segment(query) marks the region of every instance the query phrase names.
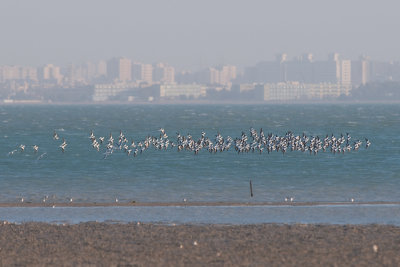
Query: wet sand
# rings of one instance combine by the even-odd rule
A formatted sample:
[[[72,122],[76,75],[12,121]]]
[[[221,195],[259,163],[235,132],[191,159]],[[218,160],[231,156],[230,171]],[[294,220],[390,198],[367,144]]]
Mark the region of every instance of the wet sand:
[[[328,206],[355,205],[400,205],[400,202],[377,201],[365,202],[316,202],[138,202],[134,201],[124,202],[56,202],[49,201],[45,202],[14,202],[0,203],[0,207],[53,207],[51,206],[60,207],[117,207],[136,206],[140,207],[175,206],[313,206],[324,205]]]
[[[0,230],[0,266],[48,265],[57,266],[227,266],[400,266],[400,227],[381,225],[289,225],[270,224],[250,225],[165,225],[132,223],[128,224],[112,224],[91,222],[72,225],[59,225],[40,223],[11,224],[1,221]]]

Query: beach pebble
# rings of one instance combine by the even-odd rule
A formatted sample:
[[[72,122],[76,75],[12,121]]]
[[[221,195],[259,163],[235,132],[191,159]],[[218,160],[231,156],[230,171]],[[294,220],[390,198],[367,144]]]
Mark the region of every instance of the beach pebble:
[[[199,245],[198,244],[197,241],[194,241],[193,244],[195,246]]]
[[[378,247],[375,243],[373,246],[374,247],[372,247],[374,252],[377,253],[378,251]]]
[[[183,247],[182,243],[180,246],[181,250]]]

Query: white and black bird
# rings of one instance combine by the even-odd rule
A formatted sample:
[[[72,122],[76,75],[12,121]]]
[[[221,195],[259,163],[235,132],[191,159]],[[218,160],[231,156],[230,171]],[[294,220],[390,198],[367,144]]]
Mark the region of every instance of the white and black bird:
[[[22,153],[25,149],[25,145],[21,144],[19,147]]]
[[[89,139],[93,142],[94,139],[95,141],[95,137],[92,129],[89,137]]]
[[[54,131],[53,135],[53,139],[56,140],[60,139],[59,138],[59,137],[56,131]]]
[[[365,137],[366,144],[366,148],[368,148],[371,144],[371,142],[366,138]]]
[[[63,143],[59,146],[64,154],[65,150],[65,149],[68,144],[67,143],[65,139],[63,137]]]

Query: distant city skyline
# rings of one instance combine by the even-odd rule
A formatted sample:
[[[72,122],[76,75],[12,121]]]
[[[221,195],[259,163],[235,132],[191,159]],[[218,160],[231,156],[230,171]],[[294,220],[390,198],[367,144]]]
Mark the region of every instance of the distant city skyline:
[[[253,65],[260,61],[273,60],[276,54],[287,53],[289,58],[306,53],[313,53],[316,59],[325,60],[328,53],[337,52],[347,58],[355,61],[361,53],[370,56],[372,60],[395,61],[400,60],[400,37],[396,34],[400,25],[398,17],[399,3],[393,0],[387,0],[376,2],[338,0],[330,3],[316,0],[271,2],[252,0],[244,2],[223,0],[217,1],[206,0],[200,2],[179,0],[165,1],[158,0],[146,1],[119,1],[93,0],[81,1],[73,0],[64,2],[47,0],[33,1],[23,0],[19,1],[5,0],[0,3],[0,65],[20,65],[39,66],[51,63],[58,65],[77,64],[120,56],[147,63],[167,62],[179,70],[189,69],[196,70],[210,66],[223,65],[236,65],[240,68]]]
[[[376,61],[367,56],[362,56],[355,60],[348,59],[337,53],[330,53],[325,60],[317,59],[309,52],[290,59],[287,54],[283,53],[276,56],[274,60],[264,61],[245,67],[243,71],[239,71],[236,65],[209,66],[197,71],[175,71],[175,67],[166,62],[153,63],[139,62],[125,57],[116,57],[106,60],[61,66],[50,63],[39,67],[8,65],[0,65],[0,98],[5,103],[13,103],[13,101],[55,102],[103,102],[112,101],[152,103],[152,102],[197,100],[202,101],[265,101],[270,102],[293,101],[326,101],[350,99],[356,100],[353,94],[360,100],[364,97],[357,88],[365,86],[370,89],[367,99],[386,98],[399,95],[395,86],[400,82],[400,62]],[[389,88],[380,88],[373,83],[388,83]]]
[[[283,50],[281,53],[274,53],[271,57],[260,59],[254,59],[255,61],[246,65],[240,64],[227,60],[220,61],[220,63],[211,64],[202,64],[194,65],[191,67],[188,65],[184,67],[181,65],[176,65],[170,62],[161,60],[147,61],[123,55],[116,55],[105,58],[101,58],[90,60],[77,59],[76,61],[70,61],[63,63],[56,63],[60,61],[55,60],[38,64],[30,64],[26,63],[16,64],[9,64],[4,62],[0,62],[0,66],[10,66],[33,67],[43,67],[50,64],[61,67],[66,67],[70,65],[81,65],[91,63],[108,62],[116,58],[122,58],[129,59],[133,63],[138,62],[153,65],[166,63],[174,67],[178,72],[185,71],[199,71],[206,68],[228,65],[235,65],[239,71],[243,71],[247,67],[255,65],[259,63],[275,61],[278,56],[285,55],[287,61],[297,60],[305,55],[312,55],[313,61],[324,61],[329,60],[329,56],[333,54],[338,54],[343,59],[354,61],[356,61],[364,57],[368,58],[369,60],[385,62],[392,62],[399,63],[400,59],[380,59],[374,58],[368,54],[359,54],[351,57],[334,51],[324,54],[316,54],[311,51],[297,54],[290,54]]]
[[[92,62],[88,61],[82,64],[73,63],[65,65],[60,65],[49,63],[37,67],[22,65],[0,65],[0,82],[15,81],[20,81],[24,80],[29,82],[46,81],[56,81],[56,85],[66,85],[71,86],[109,82],[114,83],[128,83],[133,82],[151,85],[155,82],[165,84],[178,83],[217,84],[225,86],[234,83],[260,83],[293,81],[307,83],[319,83],[324,82],[350,84],[356,86],[373,81],[399,80],[400,70],[400,61],[376,61],[365,55],[361,55],[355,60],[351,60],[337,53],[330,53],[324,59],[316,58],[311,52],[289,58],[287,53],[275,55],[275,59],[267,61],[260,61],[256,64],[239,69],[237,65],[229,64],[211,65],[198,70],[177,71],[175,67],[167,62],[159,62],[153,63],[141,62],[125,57],[114,57],[109,59]]]

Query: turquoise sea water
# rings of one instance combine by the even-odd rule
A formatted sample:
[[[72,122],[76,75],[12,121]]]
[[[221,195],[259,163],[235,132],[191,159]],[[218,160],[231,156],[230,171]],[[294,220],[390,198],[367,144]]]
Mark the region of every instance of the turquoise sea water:
[[[337,202],[348,201],[353,197],[357,202],[374,201],[400,201],[400,105],[349,105],[175,105],[134,106],[126,105],[94,106],[0,106],[0,202],[19,202],[22,196],[26,201],[41,202],[46,195],[54,202],[65,202],[72,198],[77,202],[114,202],[116,197],[120,201],[155,202],[187,201],[264,202],[282,202],[285,197],[292,197],[297,201]],[[149,135],[159,136],[158,129],[164,128],[171,141],[176,141],[176,133],[190,134],[196,139],[200,137],[202,130],[212,140],[218,132],[223,136],[240,137],[242,130],[248,134],[250,127],[283,136],[288,130],[300,136],[303,132],[310,136],[339,135],[349,133],[353,140],[368,138],[372,144],[367,150],[363,146],[358,150],[343,154],[321,153],[314,155],[297,151],[282,153],[249,153],[237,154],[233,149],[221,153],[211,154],[204,149],[197,155],[187,151],[177,152],[176,148],[161,151],[149,149],[136,157],[117,151],[104,160],[104,147],[98,152],[91,147],[89,136],[92,129],[96,137],[109,135],[111,131],[116,139],[121,129],[129,140],[133,138],[137,142]],[[54,130],[69,143],[64,154],[59,147],[62,141],[52,139]],[[248,180],[252,180],[254,197],[250,197]],[[19,151],[19,144],[27,145],[24,152]],[[39,151],[35,155],[32,145],[39,145]]]

